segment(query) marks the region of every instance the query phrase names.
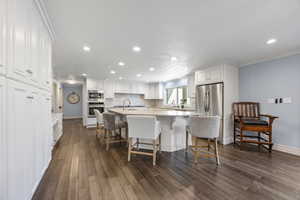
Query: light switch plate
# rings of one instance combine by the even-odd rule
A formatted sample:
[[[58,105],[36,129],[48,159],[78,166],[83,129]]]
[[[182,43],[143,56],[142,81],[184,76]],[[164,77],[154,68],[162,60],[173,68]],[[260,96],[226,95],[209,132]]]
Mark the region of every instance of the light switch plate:
[[[292,98],[290,97],[286,97],[284,98],[283,99],[283,103],[287,104],[292,103]]]

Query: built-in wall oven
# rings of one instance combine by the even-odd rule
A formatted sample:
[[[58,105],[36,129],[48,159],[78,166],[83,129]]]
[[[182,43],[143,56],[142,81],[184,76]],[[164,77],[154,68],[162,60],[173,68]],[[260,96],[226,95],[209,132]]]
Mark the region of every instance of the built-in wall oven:
[[[88,105],[88,117],[95,117],[95,111],[94,113],[95,108],[97,111],[98,109],[100,113],[103,113],[105,108],[104,103],[105,102],[89,102]]]
[[[88,101],[95,101],[99,102],[104,101],[104,95],[103,91],[95,90],[88,90]]]

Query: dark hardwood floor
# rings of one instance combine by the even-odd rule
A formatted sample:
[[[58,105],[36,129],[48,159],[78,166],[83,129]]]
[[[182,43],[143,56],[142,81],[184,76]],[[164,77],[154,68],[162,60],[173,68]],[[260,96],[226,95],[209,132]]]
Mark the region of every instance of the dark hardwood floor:
[[[151,157],[133,156],[131,162],[127,163],[127,149],[125,145],[114,144],[109,152],[105,152],[105,147],[98,142],[95,137],[95,130],[90,130],[83,128],[79,120],[69,120],[64,122],[64,134],[59,145],[53,153],[53,159],[33,198],[35,200],[43,200],[50,199],[61,200],[120,199],[175,199],[179,200],[190,199],[257,199],[300,199],[300,157],[295,156],[275,151],[271,154],[264,152],[257,152],[250,148],[242,151],[232,146],[220,147],[221,166],[216,167],[214,159],[202,158],[197,165],[193,164],[191,154],[186,155],[183,150],[173,153],[162,152],[158,157],[157,166],[153,167]]]

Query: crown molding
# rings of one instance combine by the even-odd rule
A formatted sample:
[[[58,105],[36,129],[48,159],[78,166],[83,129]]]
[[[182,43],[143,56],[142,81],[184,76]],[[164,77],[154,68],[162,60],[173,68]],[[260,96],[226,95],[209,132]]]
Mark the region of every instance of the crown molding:
[[[44,0],[34,0],[35,3],[38,9],[44,23],[45,24],[50,36],[52,41],[54,41],[56,36],[55,33],[52,22],[51,21],[49,16],[45,5]]]
[[[272,61],[288,57],[298,55],[300,54],[300,50],[295,50],[297,51],[293,51],[283,54],[281,54],[277,56],[265,58],[259,59],[255,61],[246,63],[239,66],[240,68],[249,66],[261,63]]]

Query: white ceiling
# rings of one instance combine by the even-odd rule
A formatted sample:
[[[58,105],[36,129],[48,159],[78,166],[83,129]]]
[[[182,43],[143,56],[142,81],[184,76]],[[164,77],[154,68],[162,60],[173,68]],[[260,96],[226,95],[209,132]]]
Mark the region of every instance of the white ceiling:
[[[190,0],[186,1],[180,0],[44,0],[56,34],[53,63],[55,73],[58,78],[68,79],[70,75],[78,78],[83,72],[94,78],[117,78],[121,75],[125,79],[148,81],[162,81],[180,77],[196,69],[222,63],[233,64],[239,66],[289,54],[300,52],[300,0],[232,0],[228,1],[212,0]],[[278,43],[271,45],[266,45],[265,41],[270,38],[278,38]],[[131,51],[134,45],[140,46],[142,50],[139,54]],[[91,53],[83,52],[82,47],[86,44],[91,47]],[[121,67],[116,64],[120,61],[126,62],[126,67]],[[169,61],[171,56],[177,56],[178,62]],[[154,72],[149,71],[149,67],[156,67]],[[116,75],[110,74],[110,70],[116,70]],[[135,75],[139,73],[143,75],[139,78]]]

